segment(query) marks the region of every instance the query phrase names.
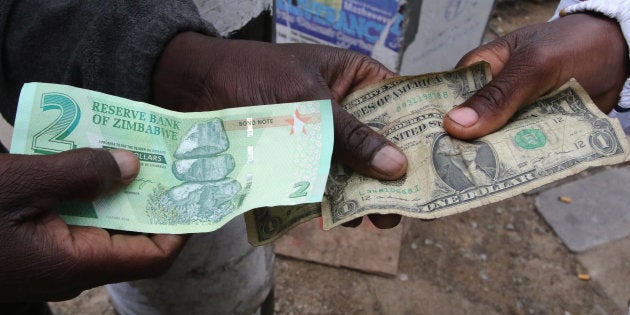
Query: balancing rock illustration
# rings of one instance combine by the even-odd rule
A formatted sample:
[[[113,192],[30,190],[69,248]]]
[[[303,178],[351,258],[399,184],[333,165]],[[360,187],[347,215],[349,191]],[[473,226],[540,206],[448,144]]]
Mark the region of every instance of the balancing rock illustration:
[[[177,160],[172,164],[172,171],[175,177],[184,183],[169,190],[167,194],[172,203],[185,210],[199,220],[208,221],[218,221],[227,214],[234,211],[233,199],[242,189],[240,183],[234,179],[227,177],[235,168],[235,158],[230,154],[221,154],[229,149],[229,141],[221,119],[216,118],[209,121],[193,125],[181,141],[174,155]]]

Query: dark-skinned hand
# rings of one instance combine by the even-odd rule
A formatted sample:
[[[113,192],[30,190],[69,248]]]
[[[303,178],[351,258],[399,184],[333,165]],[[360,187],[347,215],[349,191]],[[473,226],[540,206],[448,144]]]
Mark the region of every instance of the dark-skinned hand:
[[[558,88],[572,78],[576,78],[603,112],[607,113],[617,104],[620,92],[629,73],[627,45],[616,21],[596,15],[584,14],[573,14],[551,22],[538,24],[517,30],[505,36],[471,51],[460,60],[457,66],[465,66],[483,60],[490,62],[494,79],[486,86],[465,102],[448,113],[444,120],[444,126],[447,132],[455,137],[463,139],[473,139],[491,133],[504,125],[519,108],[530,103],[541,96]]]
[[[75,297],[83,290],[108,283],[131,280],[153,276],[165,272],[185,242],[185,236],[171,235],[156,235],[152,236],[112,234],[103,229],[92,227],[68,226],[58,215],[55,210],[63,201],[88,201],[117,191],[132,181],[139,171],[139,162],[133,153],[121,150],[112,151],[89,149],[81,149],[53,155],[35,156],[0,154],[0,240],[2,244],[0,275],[0,302],[16,302],[62,300]]]
[[[207,111],[235,107],[324,99],[332,99],[333,107],[335,144],[334,153],[342,162],[361,173],[378,179],[391,180],[399,178],[406,172],[407,159],[395,145],[360,122],[342,108],[339,103],[348,93],[372,83],[394,76],[392,72],[371,58],[348,50],[319,45],[297,44],[273,44],[253,41],[220,39],[189,32],[179,34],[170,41],[163,53],[154,74],[152,98],[156,105],[180,111]],[[369,217],[377,227],[388,228],[397,225],[400,220],[399,215],[374,215]]]

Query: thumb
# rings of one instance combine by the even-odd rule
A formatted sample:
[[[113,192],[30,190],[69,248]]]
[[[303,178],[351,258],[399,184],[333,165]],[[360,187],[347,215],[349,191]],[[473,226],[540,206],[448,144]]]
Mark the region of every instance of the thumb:
[[[528,104],[549,90],[549,79],[555,76],[550,73],[546,73],[543,67],[537,66],[535,58],[531,58],[527,52],[514,52],[508,39],[501,38],[470,52],[459,61],[458,66],[465,66],[484,59],[490,63],[494,79],[463,103],[448,112],[444,119],[444,128],[452,136],[462,139],[474,139],[488,134],[504,126],[508,121],[521,106]]]
[[[407,159],[404,154],[395,145],[363,123],[359,121],[334,101],[333,102],[334,131],[335,143],[335,153],[342,162],[357,171],[363,174],[377,179],[392,180],[399,178],[405,174],[408,163]]]
[[[495,79],[465,102],[459,106],[453,109],[445,116],[444,123],[444,127],[447,132],[453,136],[462,139],[472,139],[477,138],[491,132],[495,128],[503,123],[498,121],[486,122],[487,116],[494,116],[498,114],[506,116],[508,120],[511,115],[503,110],[497,108],[497,102],[503,102],[504,100],[501,94],[503,90],[495,86]],[[457,64],[456,68],[468,66],[478,62],[484,61],[489,63],[491,68],[492,76],[497,78],[503,70],[509,60],[510,54],[509,46],[505,41],[497,40],[481,46],[464,55]],[[488,114],[487,111],[494,111]]]
[[[15,202],[29,202],[39,199],[56,202],[72,200],[92,200],[100,196],[111,193],[130,183],[137,176],[139,169],[139,161],[133,153],[123,150],[79,149],[56,154],[43,156],[25,155],[0,155],[0,159],[4,161],[0,165],[0,188],[3,193],[3,199]]]

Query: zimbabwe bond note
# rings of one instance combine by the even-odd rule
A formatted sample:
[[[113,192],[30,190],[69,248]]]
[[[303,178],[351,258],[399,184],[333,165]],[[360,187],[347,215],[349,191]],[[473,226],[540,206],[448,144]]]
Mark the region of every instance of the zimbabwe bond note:
[[[408,172],[402,179],[395,181],[380,181],[357,174],[340,164],[333,163],[322,210],[325,230],[370,213],[394,213],[410,217],[430,219],[445,216],[502,200],[576,173],[589,167],[618,163],[628,160],[628,143],[618,121],[610,119],[595,106],[586,93],[575,81],[569,82],[558,90],[538,100],[515,115],[505,127],[489,135],[473,141],[460,141],[447,135],[442,126],[443,116],[490,80],[489,68],[480,63],[469,68],[417,77],[395,78],[353,94],[344,103],[344,107],[356,117],[382,134],[402,149],[409,160]]]
[[[330,163],[333,143],[333,126],[331,105],[329,100],[237,108],[208,112],[180,113],[110,95],[68,86],[38,83],[29,83],[24,86],[20,98],[11,152],[29,154],[50,154],[82,147],[127,149],[135,153],[141,162],[140,172],[135,181],[118,194],[97,200],[90,204],[67,204],[58,209],[61,216],[70,224],[152,233],[176,233],[209,232],[217,229],[236,216],[253,208],[321,202]]]

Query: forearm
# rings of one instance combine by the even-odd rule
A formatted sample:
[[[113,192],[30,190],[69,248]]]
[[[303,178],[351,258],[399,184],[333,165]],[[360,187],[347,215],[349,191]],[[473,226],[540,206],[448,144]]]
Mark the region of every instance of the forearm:
[[[63,1],[21,0],[0,4],[0,26],[3,42],[0,58],[4,61],[0,75],[0,108],[7,119],[12,123],[15,113],[15,108],[21,87],[25,82],[40,81],[69,84],[137,100],[147,101],[150,94],[152,72],[162,50],[175,35],[184,31],[191,31],[212,34],[214,29],[200,18],[193,1],[136,1],[114,2],[61,0]]]
[[[561,0],[554,19],[567,15],[577,13],[585,13],[592,12],[604,15],[618,22],[624,37],[627,44],[630,45],[630,2],[623,0],[590,0],[586,1],[572,0]],[[625,82],[623,89],[620,94],[619,102],[610,113],[610,116],[619,118],[625,132],[630,135],[630,77]]]
[[[587,13],[592,12],[603,15],[616,20],[619,24],[627,42],[630,42],[630,2],[623,0],[562,0],[556,10],[556,13],[552,19],[555,19],[569,14],[580,13]]]

